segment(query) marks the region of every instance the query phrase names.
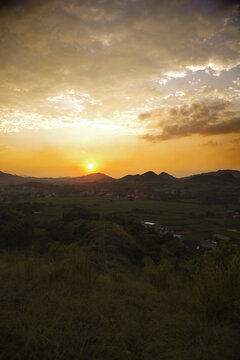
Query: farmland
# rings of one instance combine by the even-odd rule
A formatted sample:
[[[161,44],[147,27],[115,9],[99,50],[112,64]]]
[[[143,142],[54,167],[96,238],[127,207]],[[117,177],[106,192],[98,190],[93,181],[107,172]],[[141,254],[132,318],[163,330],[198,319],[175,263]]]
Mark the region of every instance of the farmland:
[[[140,200],[130,201],[126,198],[112,197],[111,198],[104,196],[101,197],[93,196],[86,197],[72,196],[47,199],[43,198],[37,198],[30,201],[31,207],[36,210],[31,213],[32,219],[54,219],[61,218],[63,214],[75,207],[82,207],[88,209],[97,216],[103,214],[106,218],[110,215],[116,215],[135,220],[140,223],[142,220],[151,221],[158,223],[176,231],[184,235],[184,238],[192,240],[201,240],[216,233],[226,235],[234,242],[240,241],[240,237],[238,232],[229,232],[228,229],[239,227],[239,219],[225,218],[225,214],[229,206],[218,204],[196,203],[183,201],[179,202],[169,201],[145,200]],[[23,200],[17,203],[29,204],[29,200]],[[237,209],[237,205],[232,205],[231,209]]]

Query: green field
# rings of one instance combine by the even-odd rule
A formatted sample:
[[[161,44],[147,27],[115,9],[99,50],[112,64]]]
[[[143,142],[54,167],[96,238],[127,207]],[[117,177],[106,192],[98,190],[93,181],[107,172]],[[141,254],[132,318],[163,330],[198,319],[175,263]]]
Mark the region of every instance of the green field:
[[[43,198],[37,198],[30,201],[40,213],[31,215],[37,220],[52,219],[60,218],[63,214],[75,207],[84,207],[94,213],[106,216],[114,214],[134,219],[140,222],[145,220],[159,223],[178,233],[183,234],[185,239],[196,240],[200,241],[216,233],[227,236],[234,242],[240,241],[240,233],[236,232],[229,232],[228,228],[237,228],[239,231],[240,219],[225,219],[224,216],[226,209],[224,205],[217,205],[187,202],[177,202],[150,200],[140,200],[130,201],[126,198],[94,197],[88,197],[70,196],[68,197],[58,197],[49,199]],[[37,207],[39,204],[39,210]]]

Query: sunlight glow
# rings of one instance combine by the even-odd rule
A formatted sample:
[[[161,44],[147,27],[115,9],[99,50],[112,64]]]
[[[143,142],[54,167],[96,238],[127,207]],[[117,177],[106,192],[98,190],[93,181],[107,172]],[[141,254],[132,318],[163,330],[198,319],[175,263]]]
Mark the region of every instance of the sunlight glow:
[[[93,170],[95,166],[94,165],[93,163],[88,163],[87,167],[88,167],[89,170]]]

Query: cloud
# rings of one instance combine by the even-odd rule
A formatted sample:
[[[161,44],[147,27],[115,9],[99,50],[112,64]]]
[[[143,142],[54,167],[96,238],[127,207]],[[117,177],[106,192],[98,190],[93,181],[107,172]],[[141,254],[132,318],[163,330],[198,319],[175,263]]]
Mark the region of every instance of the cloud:
[[[0,8],[7,8],[22,7],[26,6],[29,2],[29,0],[1,0],[0,3]]]
[[[203,145],[209,147],[217,147],[221,145],[222,144],[216,141],[210,140],[209,141],[202,144]]]
[[[184,79],[191,70],[194,74],[198,69],[206,69],[211,65],[218,73],[235,67],[239,62],[239,28],[237,3],[231,0],[226,7],[225,1],[207,1],[177,0],[168,1],[150,0],[90,0],[86,1],[74,0],[9,0],[5,0],[0,7],[0,43],[1,74],[0,81],[0,105],[7,117],[7,121],[0,117],[1,131],[11,131],[12,127],[17,131],[32,124],[30,119],[38,128],[48,126],[62,126],[63,103],[56,102],[62,94],[67,94],[71,89],[77,94],[88,94],[96,102],[75,103],[67,114],[69,126],[83,121],[96,122],[104,119],[126,127],[131,126],[123,116],[131,111],[146,113],[153,107],[159,107],[163,97],[167,96],[164,101],[169,104],[183,101],[184,93],[172,94],[169,90],[161,96],[158,86],[167,87],[172,81]],[[196,97],[203,96],[195,87],[193,93]],[[18,116],[16,122],[16,113],[26,114],[26,118]],[[71,102],[65,99],[64,111]],[[155,80],[159,84],[154,87],[149,84]],[[52,99],[52,108],[50,112],[48,99]]]
[[[240,137],[233,139],[232,142],[233,144],[238,145],[240,146]]]
[[[141,138],[150,141],[154,141],[167,140],[175,138],[180,138],[196,134],[204,136],[217,135],[222,135],[234,133],[240,133],[240,112],[231,109],[231,103],[222,101],[221,102],[193,103],[189,105],[184,105],[167,109],[163,109],[160,111],[153,111],[148,119],[152,125],[152,132],[142,135]]]
[[[151,114],[149,113],[142,113],[144,114],[139,114],[138,118],[140,119],[138,120],[145,120],[151,117]]]

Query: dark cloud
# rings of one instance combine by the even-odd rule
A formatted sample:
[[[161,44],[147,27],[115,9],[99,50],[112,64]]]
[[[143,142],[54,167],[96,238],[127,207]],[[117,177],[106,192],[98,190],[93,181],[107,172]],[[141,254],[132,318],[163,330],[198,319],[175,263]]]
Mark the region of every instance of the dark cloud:
[[[11,11],[15,9],[23,9],[30,4],[30,0],[0,0],[0,12],[5,11]]]
[[[192,2],[196,5],[195,6],[200,8],[205,15],[209,15],[210,14],[219,12],[224,11],[231,11],[236,10],[236,12],[239,8],[239,0],[195,0]]]
[[[155,128],[152,134],[145,134],[140,138],[150,141],[157,141],[190,136],[196,134],[204,136],[217,135],[221,135],[233,133],[240,133],[240,111],[231,111],[230,108],[231,104],[228,102],[221,101],[223,102],[195,103],[189,105],[185,105],[168,109],[164,112],[159,112],[153,111],[150,117],[152,121],[152,126]]]
[[[143,114],[139,114],[138,118],[140,119],[138,120],[145,120],[151,117],[151,114],[149,113],[141,113]]]
[[[26,6],[25,5],[29,4],[30,0],[0,0],[0,6],[7,7]]]
[[[214,0],[216,1],[212,1],[216,3],[216,8],[219,9],[223,9],[228,8],[226,9],[233,8],[238,8],[240,4],[239,1],[240,0]]]

